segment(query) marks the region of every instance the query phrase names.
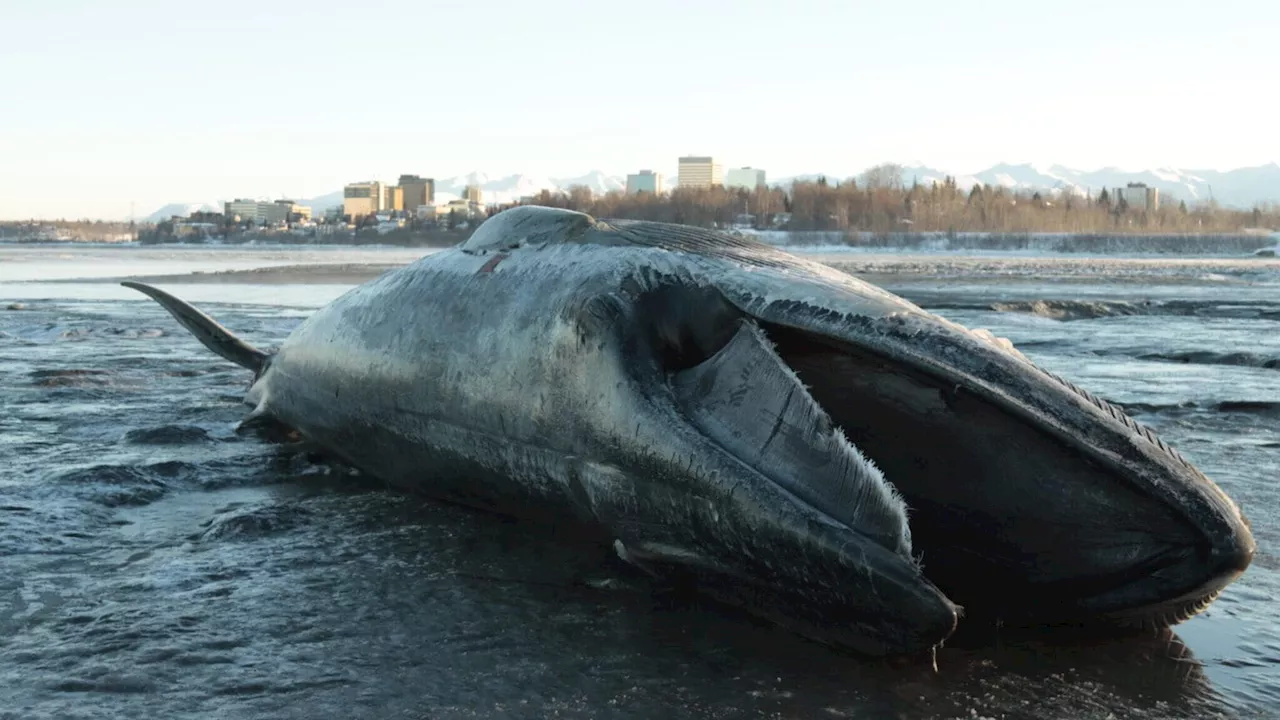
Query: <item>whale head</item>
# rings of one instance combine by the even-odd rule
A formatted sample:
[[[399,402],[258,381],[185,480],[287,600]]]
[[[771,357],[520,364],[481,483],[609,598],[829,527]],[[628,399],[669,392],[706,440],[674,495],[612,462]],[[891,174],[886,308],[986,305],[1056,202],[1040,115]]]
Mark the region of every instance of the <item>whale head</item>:
[[[683,536],[628,526],[620,534],[633,562],[689,571],[725,597],[767,611],[806,614],[826,639],[876,654],[909,653],[937,645],[964,617],[1016,625],[1170,626],[1200,612],[1249,565],[1256,548],[1248,523],[1232,500],[1182,455],[1117,408],[1038,367],[1007,342],[957,325],[852,277],[750,241],[683,227],[621,221],[597,224],[576,242],[661,249],[660,270],[641,268],[610,299],[618,339],[616,362],[635,396],[626,406],[638,429],[671,455],[648,468],[661,486],[678,486],[700,499]]]

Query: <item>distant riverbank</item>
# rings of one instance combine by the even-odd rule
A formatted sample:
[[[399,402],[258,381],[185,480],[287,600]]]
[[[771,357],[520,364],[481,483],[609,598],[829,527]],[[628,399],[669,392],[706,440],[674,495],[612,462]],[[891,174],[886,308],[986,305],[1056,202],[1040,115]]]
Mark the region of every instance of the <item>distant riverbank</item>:
[[[995,251],[1064,254],[1090,254],[1223,255],[1233,256],[1248,255],[1280,246],[1280,233],[1199,234],[1011,233],[966,232],[962,233],[922,232],[871,233],[865,232],[826,232],[744,231],[768,243],[791,248],[834,247],[940,252]]]
[[[866,249],[879,251],[948,252],[994,251],[1063,254],[1118,254],[1200,256],[1235,256],[1276,253],[1280,245],[1280,232],[1256,232],[1229,234],[1042,233],[936,232],[899,232],[887,233],[820,231],[759,230],[739,228],[724,230],[732,234],[753,237],[780,247],[808,250]],[[177,238],[141,243],[146,245],[219,246],[249,247],[262,246],[323,246],[433,248],[450,247],[468,239],[470,230],[396,230],[385,234],[346,232],[306,235],[284,232],[243,233],[226,238],[205,239]]]
[[[1204,283],[1255,287],[1259,292],[1274,285],[1280,274],[1280,258],[1165,256],[1134,257],[997,253],[927,252],[867,252],[833,251],[801,252],[803,256],[881,286],[901,290],[911,287],[914,293],[924,292],[940,283],[999,283],[1008,288],[1026,283],[1067,282],[1088,284],[1095,275],[1105,274],[1113,285],[1131,282],[1162,286],[1177,295],[1176,287]],[[298,248],[295,262],[288,262],[290,251],[274,251],[256,267],[233,266],[210,270],[184,271],[186,266],[132,262],[118,267],[124,272],[84,276],[69,272],[41,281],[50,284],[114,284],[126,279],[154,284],[265,286],[355,286],[437,251],[358,250],[339,251],[343,257],[329,261],[322,253]],[[129,274],[125,268],[142,265],[150,269]],[[245,254],[236,254],[240,263],[252,262]],[[160,250],[139,248],[140,253],[152,254]],[[238,253],[231,248],[219,252]]]
[[[472,229],[445,229],[439,228],[421,229],[399,228],[384,232],[369,230],[354,231],[336,226],[319,226],[312,228],[285,230],[254,230],[232,233],[224,236],[180,235],[162,233],[152,230],[139,232],[139,244],[151,246],[160,245],[210,245],[249,246],[262,244],[307,246],[336,245],[357,247],[380,246],[440,248],[454,246],[471,236]]]

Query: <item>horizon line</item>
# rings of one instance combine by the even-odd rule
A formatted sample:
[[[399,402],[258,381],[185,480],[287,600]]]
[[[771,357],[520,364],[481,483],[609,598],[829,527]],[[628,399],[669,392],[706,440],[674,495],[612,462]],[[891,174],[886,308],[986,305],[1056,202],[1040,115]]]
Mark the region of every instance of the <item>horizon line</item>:
[[[972,172],[955,172],[919,163],[907,163],[888,161],[873,163],[856,172],[844,173],[805,172],[785,175],[765,183],[771,187],[801,178],[830,178],[841,182],[853,179],[870,169],[886,165],[897,165],[907,171],[923,169],[932,171],[954,178],[974,178],[980,174],[1000,167],[1029,168],[1038,172],[1057,168],[1083,174],[1088,174],[1108,171],[1132,174],[1171,171],[1187,174],[1194,178],[1198,172],[1213,172],[1222,174],[1273,167],[1280,168],[1280,161],[1273,160],[1255,164],[1237,166],[1226,169],[1165,166],[1131,169],[1116,165],[1108,165],[1092,169],[1081,169],[1058,163],[1014,162],[1003,160]],[[580,175],[560,176],[524,172],[494,173],[476,169],[467,172],[434,177],[419,176],[434,182],[460,180],[476,175],[485,175],[489,182],[515,177],[529,177],[556,182],[598,175],[611,179],[624,179],[629,175],[649,170],[673,178],[679,174],[655,169],[651,166],[616,175],[595,167]],[[20,217],[0,217],[0,222],[8,223],[41,220],[76,222],[82,221],[129,222],[147,218],[170,205],[216,205],[211,202],[174,202],[166,203],[140,216],[132,210],[127,214],[113,217],[99,216],[64,216],[59,218],[26,216]],[[238,199],[252,199],[261,201],[290,200],[301,201],[306,195],[298,194],[267,198],[233,195],[217,199],[216,204],[221,204]],[[748,168],[768,172],[765,167],[721,165],[727,169]],[[385,182],[377,179],[349,181],[346,185],[361,182]],[[341,193],[341,188],[324,194]],[[1080,186],[1091,191],[1094,185]],[[323,195],[306,198],[312,200]]]

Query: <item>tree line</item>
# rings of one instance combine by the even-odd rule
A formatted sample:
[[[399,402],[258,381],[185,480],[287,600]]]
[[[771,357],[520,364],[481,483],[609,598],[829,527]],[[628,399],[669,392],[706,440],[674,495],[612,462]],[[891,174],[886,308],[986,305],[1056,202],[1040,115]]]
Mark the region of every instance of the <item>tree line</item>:
[[[0,221],[0,238],[17,237],[36,234],[46,229],[53,229],[80,240],[87,241],[117,240],[125,236],[132,236],[137,226],[129,221],[115,221],[80,219],[76,220],[59,219],[53,220],[31,219],[26,221]]]
[[[667,194],[609,192],[600,196],[584,186],[561,191],[544,191],[523,203],[579,210],[601,218],[636,219],[714,227],[749,225],[759,229],[885,233],[904,232],[1093,233],[1235,233],[1247,228],[1280,228],[1280,204],[1269,204],[1245,210],[1223,207],[1210,201],[1189,205],[1184,201],[1162,197],[1157,209],[1133,208],[1107,190],[1080,196],[1066,191],[1022,191],[985,184],[962,189],[953,176],[936,183],[902,182],[901,167],[882,164],[857,177],[838,181],[825,178],[794,182],[788,193],[779,188],[731,189],[716,187],[702,189],[678,188]]]

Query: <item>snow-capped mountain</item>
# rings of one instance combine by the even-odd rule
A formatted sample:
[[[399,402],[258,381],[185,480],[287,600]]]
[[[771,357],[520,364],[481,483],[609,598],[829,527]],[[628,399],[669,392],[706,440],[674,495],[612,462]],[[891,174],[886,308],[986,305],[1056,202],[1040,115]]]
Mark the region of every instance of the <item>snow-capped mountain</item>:
[[[466,186],[473,184],[481,186],[484,201],[487,205],[517,202],[523,197],[535,195],[544,190],[560,190],[565,191],[574,186],[587,186],[593,193],[600,194],[625,188],[625,178],[608,175],[597,169],[582,176],[567,178],[551,178],[522,174],[517,174],[494,178],[482,172],[474,172],[459,176],[436,180],[437,199],[442,192],[457,196],[463,196]]]
[[[905,186],[917,182],[928,185],[952,175],[960,187],[967,189],[978,183],[1021,190],[1036,190],[1056,193],[1069,192],[1082,196],[1087,192],[1095,196],[1104,188],[1122,187],[1129,183],[1144,183],[1159,190],[1165,198],[1194,202],[1213,199],[1225,206],[1248,208],[1260,203],[1280,202],[1280,163],[1225,171],[1162,168],[1139,171],[1128,171],[1112,167],[1091,171],[1082,171],[1059,165],[1047,166],[1001,163],[971,175],[956,174],[924,166],[904,167],[902,179]],[[786,186],[797,180],[812,180],[818,176],[811,174],[774,181],[774,186]],[[828,174],[827,178],[844,180],[857,174],[842,175]]]
[[[1273,164],[1227,171],[1161,168],[1138,171],[1127,171],[1116,168],[1105,168],[1094,171],[1080,171],[1056,165],[1041,171],[1028,165],[1004,166],[1004,179],[1016,178],[1025,187],[1058,188],[1071,190],[1079,194],[1089,191],[1096,195],[1103,188],[1121,187],[1129,183],[1142,183],[1157,189],[1166,197],[1192,202],[1214,199],[1224,205],[1248,208],[1259,203],[1280,201],[1280,165]],[[984,182],[991,182],[996,178],[987,171],[977,175]]]
[[[1122,187],[1129,183],[1142,183],[1158,189],[1165,198],[1194,202],[1213,199],[1223,205],[1247,208],[1260,203],[1280,201],[1280,163],[1225,171],[1161,168],[1138,171],[1128,171],[1112,167],[1091,171],[1082,171],[1059,165],[1044,166],[1001,163],[972,175],[955,175],[958,186],[968,188],[978,183],[1005,187],[1010,189],[1099,194],[1102,188]],[[903,182],[908,185],[914,180],[926,185],[940,181],[949,174],[929,167],[904,167]]]
[[[625,177],[608,175],[599,170],[593,170],[585,175],[571,178],[562,178],[553,180],[560,189],[567,189],[574,186],[584,186],[590,189],[594,194],[603,194],[616,190],[625,190],[626,184]]]
[[[536,194],[543,189],[554,189],[558,187],[551,179],[523,174],[515,174],[502,177],[494,177],[482,172],[472,172],[467,174],[449,178],[437,178],[435,188],[438,202],[442,193],[462,197],[468,185],[479,185],[482,191],[482,200],[487,204],[498,204],[516,202],[522,197]]]

